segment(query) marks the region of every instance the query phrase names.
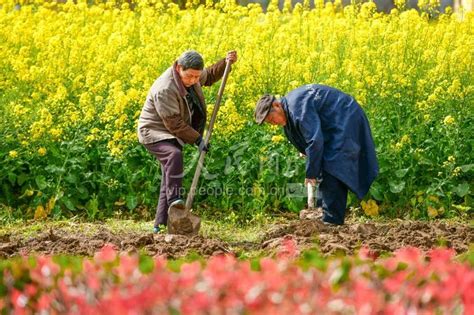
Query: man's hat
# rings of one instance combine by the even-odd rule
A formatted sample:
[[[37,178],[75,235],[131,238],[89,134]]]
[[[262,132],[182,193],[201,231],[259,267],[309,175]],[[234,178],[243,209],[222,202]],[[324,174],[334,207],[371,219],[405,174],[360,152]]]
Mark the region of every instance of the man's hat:
[[[262,124],[269,113],[272,107],[272,103],[277,99],[272,95],[268,94],[265,94],[258,100],[255,111],[255,119],[257,123],[257,124],[261,125]]]

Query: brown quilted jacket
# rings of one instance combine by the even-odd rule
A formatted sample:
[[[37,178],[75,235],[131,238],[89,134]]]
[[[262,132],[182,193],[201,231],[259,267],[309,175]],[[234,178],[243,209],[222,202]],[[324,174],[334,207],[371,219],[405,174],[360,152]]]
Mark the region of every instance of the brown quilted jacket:
[[[145,144],[149,144],[163,140],[176,138],[181,144],[186,143],[193,144],[198,138],[203,133],[206,121],[206,105],[201,86],[210,86],[222,78],[225,68],[225,59],[222,59],[213,65],[204,69],[201,74],[199,83],[192,85],[199,99],[202,111],[195,111],[191,118],[190,104],[187,103],[186,96],[187,92],[176,70],[176,63],[165,71],[153,84],[148,94],[139,118],[138,129],[138,138],[140,143]]]

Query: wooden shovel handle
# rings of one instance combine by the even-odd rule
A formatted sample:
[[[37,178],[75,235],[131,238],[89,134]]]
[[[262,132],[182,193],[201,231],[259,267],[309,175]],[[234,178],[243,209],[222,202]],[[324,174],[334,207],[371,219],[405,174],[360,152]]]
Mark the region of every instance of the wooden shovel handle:
[[[213,128],[217,115],[220,105],[225,85],[230,71],[231,63],[227,61],[221,84],[219,89],[218,94],[209,125],[204,139],[206,146],[209,142],[210,138],[212,134]],[[189,193],[188,194],[185,207],[189,210],[191,210],[193,201],[195,194],[198,182],[204,162],[206,152],[201,150],[198,162]]]
[[[307,184],[308,202],[308,208],[310,209],[314,209],[315,207],[315,202],[314,189],[314,185],[313,187],[312,183],[308,182]]]

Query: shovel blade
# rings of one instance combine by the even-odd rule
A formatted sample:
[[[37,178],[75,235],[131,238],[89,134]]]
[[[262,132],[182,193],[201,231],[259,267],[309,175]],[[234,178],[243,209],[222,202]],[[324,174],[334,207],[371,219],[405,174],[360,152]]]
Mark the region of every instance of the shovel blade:
[[[198,235],[200,229],[201,221],[199,217],[183,207],[179,205],[177,206],[171,206],[168,210],[168,219],[167,223],[168,229],[168,234],[176,234],[190,236]]]

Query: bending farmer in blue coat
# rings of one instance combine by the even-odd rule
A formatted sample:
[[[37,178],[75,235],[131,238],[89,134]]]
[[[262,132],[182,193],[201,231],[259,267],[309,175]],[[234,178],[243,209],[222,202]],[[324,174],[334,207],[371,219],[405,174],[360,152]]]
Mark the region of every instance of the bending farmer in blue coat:
[[[369,123],[363,110],[353,97],[334,88],[316,84],[311,84],[297,88],[278,100],[274,96],[267,94],[260,98],[256,105],[255,118],[258,124],[265,122],[275,125],[283,126],[284,132],[288,139],[300,152],[306,156],[306,174],[305,185],[320,183],[319,188],[318,204],[323,208],[323,222],[333,224],[343,224],[345,215],[348,189],[352,190],[361,200],[368,191],[378,172],[378,166],[374,144],[371,134]]]

